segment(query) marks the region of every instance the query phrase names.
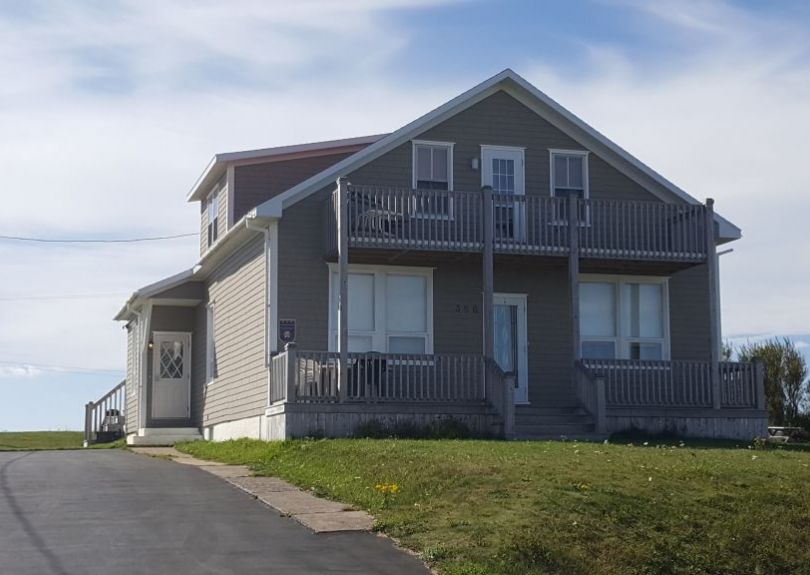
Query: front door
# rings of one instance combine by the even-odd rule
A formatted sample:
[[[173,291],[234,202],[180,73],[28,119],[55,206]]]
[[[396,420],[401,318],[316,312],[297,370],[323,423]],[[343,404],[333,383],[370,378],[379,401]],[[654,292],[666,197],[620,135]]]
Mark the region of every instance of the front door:
[[[524,150],[520,148],[515,148],[492,146],[482,146],[482,185],[491,186],[495,197],[495,202],[493,215],[495,240],[523,240],[525,233],[525,221]]]
[[[153,339],[153,367],[151,413],[153,419],[184,419],[190,417],[190,370],[191,348],[191,334],[182,332],[155,332]]]
[[[494,323],[494,359],[503,371],[516,373],[514,400],[516,404],[523,404],[528,403],[528,369],[527,352],[528,344],[527,337],[526,296],[522,294],[494,294],[493,299]]]

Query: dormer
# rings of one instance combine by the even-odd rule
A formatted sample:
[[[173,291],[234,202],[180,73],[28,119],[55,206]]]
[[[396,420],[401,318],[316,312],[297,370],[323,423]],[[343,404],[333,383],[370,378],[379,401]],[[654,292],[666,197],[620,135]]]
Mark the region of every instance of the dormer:
[[[384,136],[384,134],[355,138],[220,154],[215,156],[187,196],[188,201],[200,201],[200,247],[201,256],[218,244],[231,227],[255,207],[361,150]]]

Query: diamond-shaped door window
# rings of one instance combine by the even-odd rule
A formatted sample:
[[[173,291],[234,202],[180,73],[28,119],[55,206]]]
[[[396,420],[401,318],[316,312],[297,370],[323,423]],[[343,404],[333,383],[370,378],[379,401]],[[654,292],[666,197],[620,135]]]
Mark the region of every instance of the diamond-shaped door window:
[[[160,366],[159,364],[160,377],[166,379],[178,379],[183,377],[183,343],[180,341],[172,342],[161,342],[160,347]]]

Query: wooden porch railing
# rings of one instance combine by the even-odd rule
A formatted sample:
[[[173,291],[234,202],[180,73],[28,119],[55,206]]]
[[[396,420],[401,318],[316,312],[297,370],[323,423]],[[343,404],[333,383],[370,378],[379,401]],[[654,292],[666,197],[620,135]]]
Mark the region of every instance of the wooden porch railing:
[[[707,223],[710,212],[704,205],[670,204],[648,201],[576,200],[572,211],[570,199],[543,196],[493,194],[487,203],[481,191],[415,190],[391,187],[347,185],[349,246],[355,248],[407,249],[431,251],[480,252],[484,247],[484,211],[491,211],[494,253],[567,256],[572,244],[570,225],[577,225],[578,250],[582,257],[598,259],[621,259],[696,262],[704,261],[708,252]],[[337,249],[337,216],[338,190],[325,203],[326,253],[335,254]]]
[[[604,378],[605,407],[661,407],[712,408],[714,404],[713,397],[712,368],[710,362],[692,361],[678,361],[599,360],[587,359],[579,363],[592,383],[598,378]],[[760,409],[764,407],[761,372],[755,363],[720,362],[720,408],[755,408]]]
[[[595,424],[595,431],[603,434],[606,430],[606,409],[605,386],[605,378],[600,374],[591,374],[582,362],[575,362],[575,372],[574,376],[576,397],[585,410],[594,418]]]
[[[89,402],[85,406],[84,446],[87,446],[100,440],[110,441],[122,436],[125,430],[126,414],[126,380],[123,380],[98,400]]]
[[[491,405],[504,420],[505,433],[509,434],[513,428],[514,414],[513,399],[514,375],[503,373],[492,361],[486,361],[480,354],[430,354],[348,353],[347,383],[342,389],[339,383],[339,354],[335,352],[309,351],[298,351],[294,345],[288,345],[285,351],[273,357],[268,389],[269,403],[390,403],[394,402],[420,404],[430,403]]]

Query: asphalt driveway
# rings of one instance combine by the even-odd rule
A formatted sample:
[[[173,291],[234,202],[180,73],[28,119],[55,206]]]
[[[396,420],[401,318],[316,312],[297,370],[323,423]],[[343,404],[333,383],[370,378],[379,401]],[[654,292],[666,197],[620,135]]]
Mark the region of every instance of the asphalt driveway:
[[[418,560],[396,549],[388,540],[369,533],[314,534],[294,521],[287,519],[220,479],[194,467],[120,451],[0,452],[0,571],[3,575],[32,574],[80,575],[105,574],[249,574],[253,573],[294,574],[350,573],[421,574],[428,573]]]

